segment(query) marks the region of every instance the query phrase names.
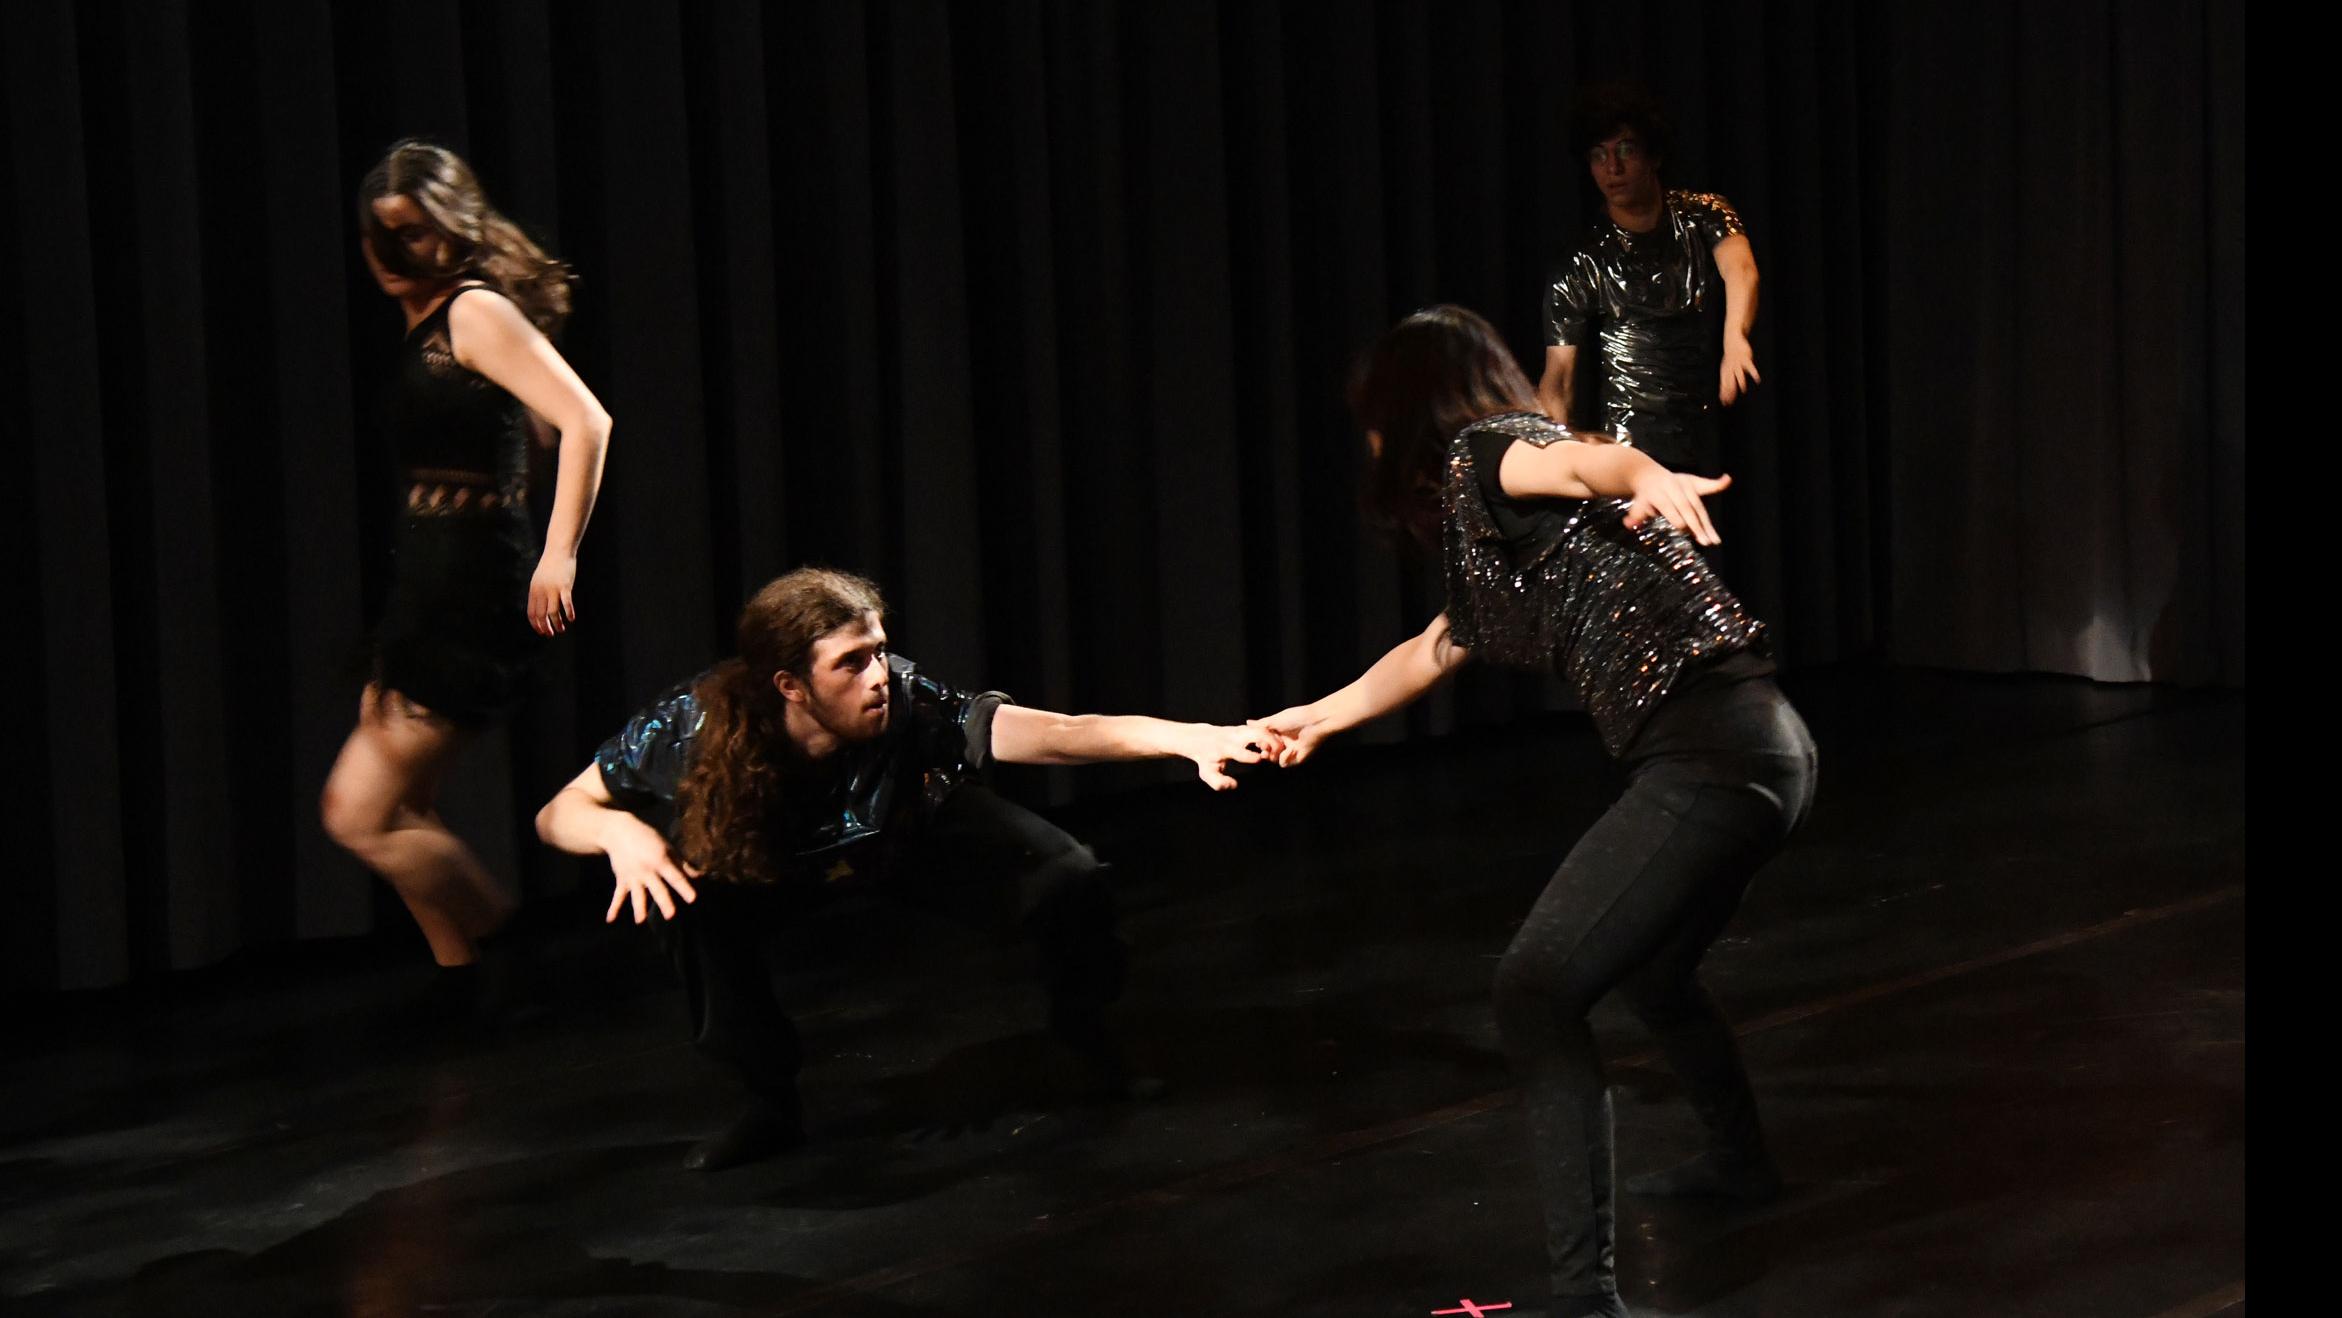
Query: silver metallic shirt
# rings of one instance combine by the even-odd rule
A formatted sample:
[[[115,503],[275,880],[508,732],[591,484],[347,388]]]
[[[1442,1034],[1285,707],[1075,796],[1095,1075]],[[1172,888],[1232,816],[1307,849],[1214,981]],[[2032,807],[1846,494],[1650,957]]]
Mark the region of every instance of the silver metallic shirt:
[[[1546,292],[1547,343],[1575,347],[1596,341],[1606,370],[1601,399],[1604,428],[1672,469],[1716,474],[1724,286],[1712,253],[1717,244],[1747,231],[1729,202],[1720,194],[1667,191],[1660,224],[1649,233],[1631,234],[1604,215],[1557,271]]]

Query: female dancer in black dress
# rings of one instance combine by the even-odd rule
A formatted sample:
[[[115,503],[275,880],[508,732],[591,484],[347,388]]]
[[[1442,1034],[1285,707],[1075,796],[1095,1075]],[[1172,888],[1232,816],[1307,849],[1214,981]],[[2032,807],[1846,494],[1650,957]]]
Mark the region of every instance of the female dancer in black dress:
[[[382,416],[407,481],[392,588],[375,630],[373,669],[357,719],[325,785],[321,810],[328,833],[392,886],[413,915],[442,971],[431,998],[449,1014],[471,1009],[478,942],[508,920],[518,900],[443,823],[435,807],[441,779],[457,749],[519,696],[538,646],[572,622],[577,552],[599,488],[611,419],[548,339],[569,310],[569,273],[490,204],[468,164],[446,148],[409,140],[395,145],[360,185],[359,214],[364,258],[381,290],[400,304],[408,330]],[[558,473],[546,542],[538,547],[527,504],[528,445],[532,437],[559,447]]]
[[[1299,764],[1328,736],[1393,711],[1421,696],[1473,653],[1505,664],[1554,670],[1571,681],[1610,752],[1629,769],[1627,791],[1568,853],[1500,962],[1494,989],[1504,1046],[1522,1076],[1548,1235],[1556,1318],[1625,1314],[1613,1274],[1611,1103],[1586,1013],[1609,990],[1621,987],[1682,1077],[1712,1141],[1695,1162],[1629,1185],[1632,1190],[1764,1198],[1779,1188],[1731,1030],[1695,976],[1700,958],[1731,916],[1756,869],[1780,848],[1812,799],[1816,751],[1803,723],[1774,684],[1763,631],[1694,548],[1716,540],[1701,499],[1729,483],[1672,473],[1635,449],[1560,427],[1538,413],[1535,393],[1487,322],[1463,308],[1434,307],[1404,319],[1362,358],[1351,401],[1373,452],[1368,501],[1391,526],[1442,550],[1448,610],[1342,690],[1259,721],[1289,740],[1280,763]]]

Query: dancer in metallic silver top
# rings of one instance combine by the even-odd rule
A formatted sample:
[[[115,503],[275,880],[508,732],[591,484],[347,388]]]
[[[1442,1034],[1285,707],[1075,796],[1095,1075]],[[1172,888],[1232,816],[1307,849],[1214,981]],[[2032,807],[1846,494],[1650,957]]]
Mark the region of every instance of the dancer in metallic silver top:
[[[1757,308],[1758,272],[1745,227],[1729,201],[1719,194],[1665,189],[1661,179],[1669,135],[1664,116],[1647,95],[1630,86],[1590,88],[1574,116],[1572,145],[1585,160],[1606,205],[1576,249],[1561,262],[1545,292],[1547,352],[1538,404],[1555,422],[1571,424],[1580,348],[1597,342],[1604,373],[1599,426],[1673,469],[1713,476],[1722,470],[1718,413],[1760,381],[1749,340]]]

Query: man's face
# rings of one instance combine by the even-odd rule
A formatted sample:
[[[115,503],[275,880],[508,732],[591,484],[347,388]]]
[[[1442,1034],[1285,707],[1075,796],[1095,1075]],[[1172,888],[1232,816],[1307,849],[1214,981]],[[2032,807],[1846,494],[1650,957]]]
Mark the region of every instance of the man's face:
[[[886,633],[876,613],[823,635],[812,647],[807,674],[779,674],[783,696],[798,703],[824,729],[846,743],[869,741],[885,733],[890,713],[890,691]]]
[[[1653,198],[1658,191],[1657,166],[1643,143],[1632,130],[1622,130],[1589,150],[1587,159],[1591,177],[1609,204],[1618,207],[1634,206]]]

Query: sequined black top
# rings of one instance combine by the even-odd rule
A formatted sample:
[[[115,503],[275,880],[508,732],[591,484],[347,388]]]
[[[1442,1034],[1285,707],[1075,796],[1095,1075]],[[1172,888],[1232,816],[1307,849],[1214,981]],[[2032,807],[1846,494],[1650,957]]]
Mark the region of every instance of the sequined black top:
[[[1535,413],[1509,413],[1474,422],[1452,441],[1445,487],[1444,565],[1448,616],[1455,642],[1481,657],[1508,665],[1551,669],[1571,683],[1611,754],[1622,755],[1687,666],[1747,651],[1770,664],[1766,631],[1714,573],[1688,536],[1656,516],[1632,531],[1625,526],[1626,500],[1515,500],[1503,495],[1497,473],[1504,451],[1517,441],[1545,445],[1576,436]]]
[[[867,874],[883,868],[890,835],[915,830],[931,810],[960,785],[980,778],[991,767],[992,718],[1008,698],[1000,692],[965,693],[924,675],[908,658],[889,654],[891,708],[886,732],[870,742],[849,746],[809,769],[772,824],[773,853],[783,881]],[[614,804],[662,828],[673,827],[674,808],[703,716],[692,679],[664,692],[597,751],[596,762]]]
[[[1720,242],[1747,231],[1729,202],[1719,194],[1667,191],[1660,224],[1649,233],[1630,233],[1604,215],[1556,272],[1546,291],[1547,343],[1560,347],[1598,342],[1606,371],[1601,398],[1604,429],[1671,468],[1715,474],[1722,343],[1723,286],[1712,251]]]
[[[460,364],[453,351],[447,322],[454,302],[475,290],[459,289],[409,331],[383,410],[383,426],[407,478],[420,484],[483,487],[503,492],[502,507],[516,507],[526,482],[528,432],[526,407],[498,384]]]

